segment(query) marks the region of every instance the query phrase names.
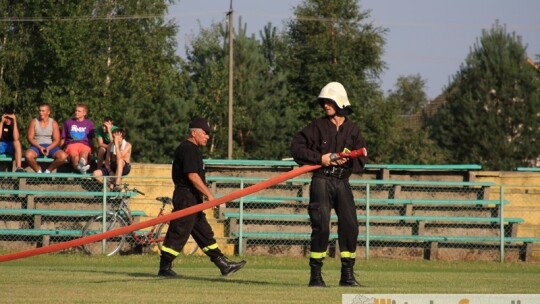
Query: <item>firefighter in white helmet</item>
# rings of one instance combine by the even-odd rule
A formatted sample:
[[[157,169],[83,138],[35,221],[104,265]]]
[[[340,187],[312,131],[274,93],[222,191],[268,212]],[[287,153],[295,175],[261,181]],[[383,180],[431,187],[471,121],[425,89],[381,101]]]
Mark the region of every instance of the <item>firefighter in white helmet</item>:
[[[310,198],[308,209],[312,229],[310,247],[310,259],[309,263],[311,270],[309,286],[316,287],[326,287],[321,272],[329,241],[331,208],[333,207],[338,218],[338,241],[342,265],[339,286],[359,286],[353,271],[357,241],[359,230],[356,209],[349,180],[350,174],[362,172],[368,157],[353,158],[342,158],[336,157],[336,153],[350,151],[366,147],[365,142],[357,126],[347,117],[353,111],[345,89],[342,84],[334,81],[324,86],[316,101],[324,108],[325,116],[313,121],[294,136],[291,147],[291,152],[294,159],[299,165],[310,164],[318,164],[323,166],[319,169],[314,171],[310,187]]]

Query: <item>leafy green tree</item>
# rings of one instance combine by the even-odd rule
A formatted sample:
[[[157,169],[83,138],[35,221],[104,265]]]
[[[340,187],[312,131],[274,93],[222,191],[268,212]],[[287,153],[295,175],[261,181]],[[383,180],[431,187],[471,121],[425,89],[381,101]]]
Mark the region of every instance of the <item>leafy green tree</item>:
[[[290,82],[296,95],[291,104],[301,114],[299,118],[302,123],[306,123],[313,118],[321,115],[320,108],[313,101],[323,86],[327,83],[333,81],[342,82],[357,113],[351,117],[364,121],[363,112],[370,101],[377,96],[378,87],[376,79],[384,67],[382,56],[384,42],[383,35],[385,30],[374,26],[368,20],[370,11],[361,11],[357,0],[305,0],[294,9],[294,18],[288,25],[288,52],[281,64],[287,68]]]
[[[539,157],[540,149],[540,121],[537,116],[540,111],[540,79],[536,70],[527,63],[526,48],[519,37],[515,33],[509,34],[504,26],[497,23],[489,30],[483,30],[481,35],[445,92],[446,104],[442,106],[431,121],[432,135],[439,145],[451,152],[453,163],[480,163],[485,169],[496,170],[508,170],[516,166],[526,165]]]
[[[275,37],[264,48],[254,36],[248,37],[246,27],[240,19],[234,37],[234,93],[233,134],[234,146],[233,157],[238,158],[276,159],[288,155],[289,138],[282,131],[293,119],[290,115],[288,109],[282,106],[287,103],[287,88],[285,75],[275,68],[269,50],[275,46]],[[207,29],[202,29],[201,34],[192,44],[189,49],[187,66],[191,77],[189,86],[191,99],[196,103],[195,114],[206,116],[214,128],[210,150],[210,157],[225,157],[227,153],[228,123],[228,35],[226,27],[221,24],[216,24]]]
[[[395,87],[395,91],[390,91],[387,99],[400,105],[402,115],[411,115],[421,110],[428,102],[427,96],[424,90],[426,83],[419,74],[412,76],[400,76],[397,80]]]
[[[207,118],[213,130],[211,140],[209,144],[207,156],[217,158],[226,156],[227,152],[228,94],[228,63],[227,54],[228,48],[225,44],[226,34],[224,27],[220,24],[212,24],[210,27],[205,29],[201,28],[199,35],[191,43],[187,50],[187,60],[185,68],[189,75],[189,80],[187,84],[187,91],[188,97],[194,106],[189,116],[201,116]]]
[[[43,101],[52,104],[55,118],[61,122],[71,116],[76,103],[86,103],[90,108],[89,117],[99,124],[104,116],[112,116],[117,123],[133,131],[131,139],[134,144],[133,157],[135,161],[166,161],[171,158],[162,151],[170,151],[175,143],[168,139],[172,133],[176,135],[185,102],[180,88],[186,75],[180,73],[180,60],[175,54],[176,26],[163,20],[169,1],[155,0],[136,2],[127,0],[77,1],[59,3],[51,0],[37,1],[23,0],[19,1],[2,1],[0,5],[4,17],[12,17],[13,21],[2,25],[0,35],[3,39],[2,54],[0,65],[7,71],[1,77],[2,98],[8,100],[16,106],[25,126],[28,120],[36,115],[38,105]],[[146,137],[144,120],[148,117],[150,112],[159,121]],[[172,118],[174,111],[180,114]]]
[[[390,90],[387,99],[379,95],[367,111],[366,116],[370,118],[366,123],[366,138],[381,138],[370,142],[369,150],[373,151],[370,157],[371,161],[377,163],[393,163],[426,164],[441,163],[446,161],[446,154],[433,140],[429,139],[429,132],[422,125],[422,108],[427,102],[425,91],[425,81],[418,75],[413,76],[403,76],[397,79],[395,90]]]

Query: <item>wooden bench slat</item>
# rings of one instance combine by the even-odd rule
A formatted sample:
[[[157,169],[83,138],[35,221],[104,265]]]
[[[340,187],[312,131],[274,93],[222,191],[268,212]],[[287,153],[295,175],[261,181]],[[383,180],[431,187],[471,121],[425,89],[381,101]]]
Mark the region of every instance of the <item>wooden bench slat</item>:
[[[444,222],[448,221],[453,222],[455,221],[460,222],[480,222],[499,223],[501,218],[495,217],[473,217],[451,216],[420,216],[414,215],[408,216],[374,215],[369,217],[371,221],[437,221]],[[288,214],[266,213],[244,213],[242,216],[244,220],[263,220],[267,219],[282,220],[290,219],[309,220],[309,214]],[[226,212],[222,214],[226,218],[232,218],[236,219],[240,218],[240,212]],[[525,221],[521,218],[504,218],[504,222],[513,223],[521,223]],[[366,215],[358,215],[357,219],[362,220],[366,220]],[[337,220],[337,215],[334,214],[330,216],[332,220]]]
[[[525,172],[540,172],[540,167],[517,167],[513,168],[514,171]]]
[[[0,208],[0,215],[37,215],[60,216],[93,216],[100,215],[104,212],[101,210],[83,210],[61,209],[4,209]],[[146,212],[138,210],[134,210],[130,212],[134,216],[146,216]]]
[[[502,202],[499,200],[485,200],[479,199],[480,200],[457,199],[401,199],[379,198],[370,198],[370,204],[399,205],[415,204],[418,205],[498,205]],[[242,198],[244,203],[282,203],[288,201],[309,202],[309,197],[291,196],[246,196]],[[354,198],[355,203],[366,203],[368,199],[364,198]],[[509,200],[502,200],[503,205],[509,204]],[[232,201],[233,202],[240,202],[240,198]],[[221,197],[221,195],[217,195],[216,197]]]
[[[496,182],[482,182],[460,181],[429,181],[407,180],[395,180],[387,179],[383,180],[367,179],[357,179],[352,178],[348,181],[352,185],[363,185],[367,184],[374,185],[391,185],[414,186],[452,187],[488,187],[495,186]],[[258,183],[267,180],[267,178],[245,177],[208,175],[205,180],[209,183],[215,182],[230,183],[238,183],[243,182],[248,184],[253,183]],[[305,184],[311,182],[311,178],[292,178],[284,183],[291,184],[298,183]]]
[[[482,166],[478,164],[433,164],[429,165],[423,164],[366,164],[365,169],[379,169],[402,170],[466,170],[481,170]],[[204,165],[225,166],[283,166],[287,167],[299,165],[293,160],[264,160],[220,159],[206,159],[202,161],[206,164]]]
[[[412,164],[366,164],[365,169],[378,169],[401,170],[440,170],[444,171],[455,170],[481,170],[483,166],[476,164],[434,164],[430,165]]]
[[[369,238],[372,241],[405,241],[438,242],[489,242],[496,243],[500,242],[500,237],[494,236],[441,236],[435,235],[431,236],[427,235],[370,235]],[[250,239],[283,239],[306,240],[310,240],[311,234],[309,233],[290,233],[254,232],[244,232],[242,234],[243,238]],[[504,237],[504,243],[531,243],[540,241],[540,238],[528,237]],[[330,240],[336,240],[339,236],[335,233],[330,233]],[[366,235],[358,235],[358,240],[366,240]],[[237,232],[233,232],[232,235],[237,238],[240,234]]]
[[[69,191],[31,190],[24,190],[4,189],[0,189],[0,195],[22,195],[45,196],[57,197],[72,196],[97,197],[103,197],[104,195],[108,197],[118,197],[122,196],[133,197],[137,195],[137,193],[133,191],[125,192],[117,192],[109,191],[105,192],[101,191]]]
[[[0,229],[0,235],[14,235],[23,236],[21,235],[30,236],[41,236],[45,235],[58,236],[82,236],[82,230],[70,230],[48,229]]]

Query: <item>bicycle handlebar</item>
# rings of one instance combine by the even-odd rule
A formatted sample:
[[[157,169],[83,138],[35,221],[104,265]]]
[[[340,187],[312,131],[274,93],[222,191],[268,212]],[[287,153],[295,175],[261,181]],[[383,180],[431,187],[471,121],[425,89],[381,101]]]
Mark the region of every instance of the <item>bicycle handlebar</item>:
[[[134,186],[131,190],[129,187],[129,184],[128,183],[124,183],[123,186],[124,191],[126,192],[133,191],[139,194],[144,195],[145,195],[145,193],[139,190],[135,187]]]

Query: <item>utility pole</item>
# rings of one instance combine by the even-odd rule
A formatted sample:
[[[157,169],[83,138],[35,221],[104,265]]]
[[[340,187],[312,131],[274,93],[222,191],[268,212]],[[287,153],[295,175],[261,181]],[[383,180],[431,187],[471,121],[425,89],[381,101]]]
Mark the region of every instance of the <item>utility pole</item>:
[[[227,14],[229,18],[229,71],[229,100],[228,104],[229,108],[228,115],[228,159],[232,159],[233,149],[233,79],[234,81],[233,72],[234,63],[233,54],[233,36],[234,32],[233,21],[233,1],[231,0],[230,3],[230,9]]]

